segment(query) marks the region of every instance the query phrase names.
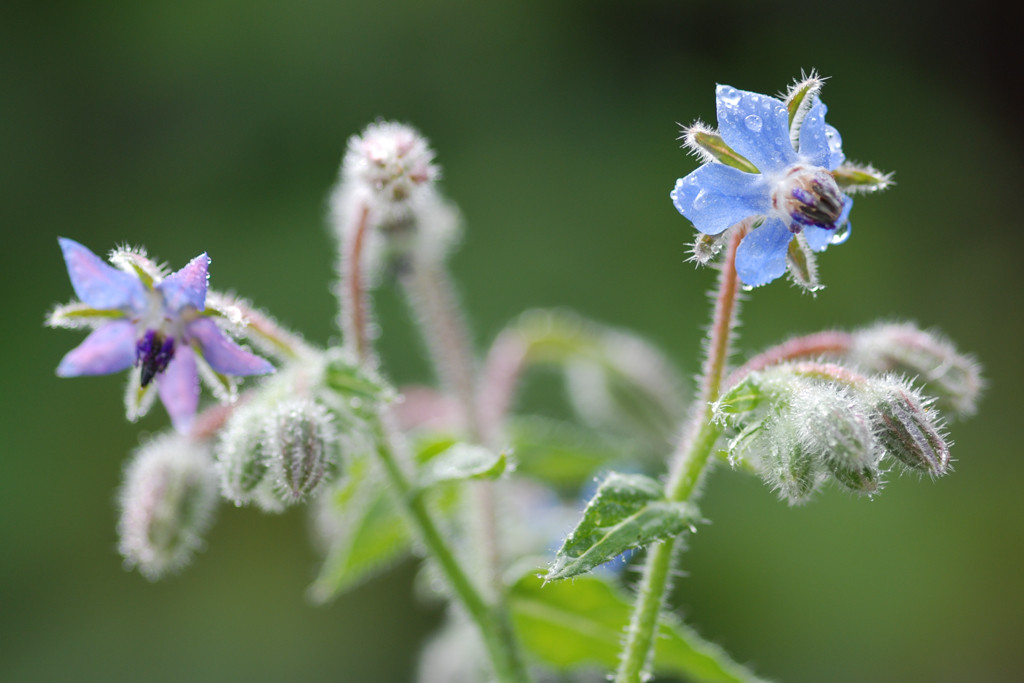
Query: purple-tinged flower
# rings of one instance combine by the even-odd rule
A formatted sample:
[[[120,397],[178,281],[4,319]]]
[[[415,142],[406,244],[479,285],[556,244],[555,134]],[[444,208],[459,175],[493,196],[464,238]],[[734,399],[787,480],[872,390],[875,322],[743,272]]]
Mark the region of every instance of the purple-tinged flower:
[[[792,87],[785,101],[719,84],[716,94],[719,131],[712,131],[698,122],[684,132],[686,145],[706,162],[695,171],[677,181],[671,195],[674,205],[704,235],[715,236],[746,219],[752,219],[755,228],[739,245],[735,267],[742,282],[750,286],[763,285],[786,273],[788,263],[794,270],[794,278],[813,289],[813,252],[820,252],[829,245],[844,241],[849,232],[848,217],[853,201],[845,192],[878,190],[890,184],[890,177],[871,168],[846,164],[838,132],[825,122],[826,107],[817,96],[823,80],[813,75]],[[708,246],[699,240],[694,253]]]
[[[131,375],[127,399],[130,420],[144,414],[152,402],[154,384],[175,428],[183,433],[189,430],[198,405],[200,372],[221,381],[225,377],[273,373],[274,367],[267,361],[248,352],[228,338],[206,308],[209,257],[203,252],[180,270],[168,275],[140,252],[117,250],[110,259],[118,268],[108,265],[83,245],[66,238],[59,238],[71,283],[79,300],[53,310],[47,323],[52,326],[95,328],[87,338],[61,360],[56,372],[61,377],[108,374],[135,367]]]

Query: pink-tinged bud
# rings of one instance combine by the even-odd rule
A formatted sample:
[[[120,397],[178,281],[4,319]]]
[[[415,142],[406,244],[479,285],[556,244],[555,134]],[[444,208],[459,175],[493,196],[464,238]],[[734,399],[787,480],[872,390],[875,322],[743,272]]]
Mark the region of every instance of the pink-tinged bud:
[[[919,329],[912,324],[886,323],[858,331],[854,335],[850,356],[856,363],[876,372],[898,372],[912,378],[923,386],[925,392],[936,397],[936,404],[940,409],[949,410],[960,416],[968,416],[974,413],[984,384],[978,363],[971,356],[960,353],[950,341],[940,334]]]
[[[119,498],[121,516],[118,527],[120,538],[119,548],[128,567],[137,567],[148,579],[155,580],[184,566],[202,545],[202,536],[209,527],[217,500],[217,482],[207,447],[177,434],[157,437],[140,448],[128,466]]]
[[[939,476],[947,472],[950,464],[950,451],[937,416],[916,393],[913,389],[895,380],[890,382],[879,392],[876,407],[878,418],[878,439],[889,454],[911,469],[926,472],[934,476]]]
[[[287,504],[297,503],[305,499],[315,491],[334,467],[338,436],[329,413],[323,406],[308,400],[295,399],[286,401],[279,405],[268,418],[263,435],[263,449],[269,459],[276,493]]]
[[[343,179],[363,186],[382,202],[402,202],[410,199],[419,188],[431,184],[439,175],[438,167],[433,163],[434,155],[425,138],[412,127],[395,122],[380,122],[369,125],[362,134],[351,138],[343,162]]]

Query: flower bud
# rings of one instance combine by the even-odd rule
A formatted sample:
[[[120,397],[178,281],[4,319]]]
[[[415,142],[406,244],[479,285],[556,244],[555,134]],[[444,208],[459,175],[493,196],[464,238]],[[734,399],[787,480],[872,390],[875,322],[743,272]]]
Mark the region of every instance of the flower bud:
[[[119,496],[121,515],[118,527],[120,539],[119,549],[128,567],[137,567],[148,579],[155,580],[185,565],[202,545],[201,537],[210,524],[217,499],[217,479],[206,447],[177,434],[157,437],[140,448],[126,469],[125,480]]]
[[[315,491],[333,466],[333,457],[338,438],[329,413],[323,406],[308,400],[292,399],[281,403],[267,419],[263,434],[263,449],[270,461],[275,484],[275,491],[283,502],[291,504],[302,501]]]
[[[959,353],[948,339],[935,333],[921,330],[910,324],[887,323],[878,325],[855,333],[850,354],[853,361],[875,372],[893,371],[908,375],[923,384],[928,393],[936,396],[938,407],[949,409],[961,416],[969,416],[975,412],[977,402],[984,384],[978,364],[972,357]]]
[[[870,413],[864,402],[843,387],[813,383],[803,388],[794,399],[792,413],[801,444],[815,457],[821,460],[839,483],[856,493],[873,494],[881,487],[881,477],[877,466],[882,454],[874,437]]]
[[[782,412],[771,416],[749,426],[729,443],[730,461],[734,463],[742,461],[752,465],[758,472],[765,483],[778,493],[779,497],[793,506],[807,502],[826,477],[819,461],[802,444],[792,422]]]
[[[261,411],[257,407],[251,404],[242,406],[236,409],[222,431],[215,450],[216,466],[220,481],[221,494],[239,506],[252,501],[258,486],[264,479],[269,469],[270,461],[265,452],[261,441],[263,424]]]
[[[926,472],[934,476],[945,474],[950,464],[950,453],[935,411],[928,409],[926,404],[913,389],[897,380],[886,381],[877,393],[878,438],[886,452],[911,469]]]

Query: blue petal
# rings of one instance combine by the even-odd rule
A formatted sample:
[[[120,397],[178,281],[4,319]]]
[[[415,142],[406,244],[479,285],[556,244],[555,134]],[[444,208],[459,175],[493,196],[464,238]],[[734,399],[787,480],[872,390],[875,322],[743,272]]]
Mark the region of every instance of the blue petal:
[[[827,248],[836,232],[834,229],[827,229],[815,226],[806,226],[803,231],[808,245],[813,251],[818,252],[822,251]]]
[[[842,140],[837,130],[832,126],[825,123],[827,108],[825,104],[818,99],[809,111],[801,127],[800,134],[800,151],[801,155],[808,157],[814,165],[821,166],[832,171],[845,161],[845,156],[842,150]]]
[[[159,396],[167,411],[176,430],[181,433],[187,433],[193,422],[199,401],[200,386],[195,356],[191,348],[183,345],[176,350],[174,357],[157,380]]]
[[[800,154],[808,159],[815,166],[825,167],[829,159],[830,151],[830,144],[826,132],[826,126],[824,118],[828,108],[818,99],[807,113],[800,129],[799,148]]]
[[[61,377],[67,377],[108,374],[121,371],[130,367],[134,363],[136,352],[135,326],[128,320],[115,320],[93,331],[81,344],[64,356],[57,369],[56,374]]]
[[[75,241],[67,238],[58,238],[73,288],[79,299],[93,308],[102,310],[119,309],[140,310],[145,304],[145,288],[137,277],[108,265],[87,248]]]
[[[204,359],[215,371],[227,375],[242,376],[266,374],[274,372],[274,366],[266,360],[254,355],[243,349],[227,338],[214,321],[206,317],[200,317],[186,326],[186,336],[199,342]]]
[[[766,213],[770,208],[770,199],[762,175],[746,173],[720,163],[707,163],[684,178],[678,179],[670,197],[678,211],[690,220],[698,230],[706,234],[715,235],[747,217]]]
[[[793,235],[783,221],[777,218],[769,218],[759,227],[745,237],[737,250],[736,269],[740,279],[745,284],[751,286],[759,286],[770,282],[784,274],[787,268],[787,250]]]
[[[155,287],[163,294],[165,304],[168,310],[176,313],[189,306],[201,311],[205,308],[205,301],[207,292],[208,270],[210,259],[207,254],[203,253],[193,259],[183,268],[169,276]]]
[[[769,96],[738,90],[729,86],[719,85],[716,92],[719,131],[727,144],[733,149],[752,162],[763,174],[787,167],[797,160],[797,155],[789,139],[788,122],[788,111],[783,103]]]

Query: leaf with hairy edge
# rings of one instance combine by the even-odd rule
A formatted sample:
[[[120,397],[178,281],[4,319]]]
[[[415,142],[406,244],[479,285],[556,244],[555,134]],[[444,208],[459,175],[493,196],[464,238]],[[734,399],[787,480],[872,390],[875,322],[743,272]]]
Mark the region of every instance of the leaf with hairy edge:
[[[344,482],[326,494],[323,504],[326,509],[321,510],[323,533],[328,537],[328,552],[319,574],[309,589],[310,598],[321,603],[332,599],[391,567],[412,552],[412,539],[405,520],[386,488],[374,481],[372,463],[367,459],[360,459],[351,464]]]
[[[582,574],[628,550],[681,533],[689,529],[699,516],[691,504],[667,501],[658,482],[642,475],[630,475],[612,472],[605,478],[584,511],[581,521],[566,539],[557,553],[553,564],[545,578],[549,581],[564,579]]]
[[[618,655],[632,608],[630,601],[613,586],[596,576],[581,577],[571,582],[547,584],[531,573],[523,576],[511,587],[508,603],[516,631],[528,652],[544,663],[562,670],[598,666],[613,670],[618,663]],[[704,683],[753,683],[760,680],[751,672],[733,661],[717,646],[704,640],[691,629],[663,614],[655,642],[653,665],[655,673],[682,677]]]

